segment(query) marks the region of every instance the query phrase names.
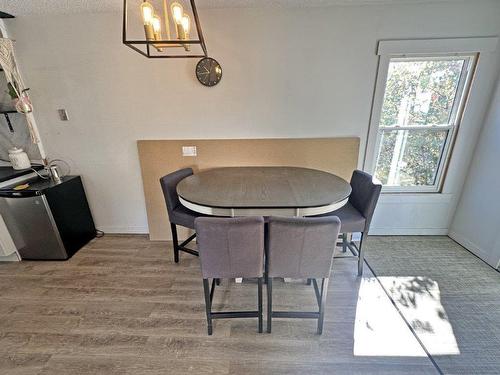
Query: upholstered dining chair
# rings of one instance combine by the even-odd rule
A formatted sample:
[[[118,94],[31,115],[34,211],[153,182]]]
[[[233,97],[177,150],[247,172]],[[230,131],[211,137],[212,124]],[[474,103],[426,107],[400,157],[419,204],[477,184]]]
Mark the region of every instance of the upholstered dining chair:
[[[347,204],[335,211],[317,216],[321,217],[336,216],[341,220],[342,245],[344,253],[348,247],[358,258],[358,274],[360,277],[363,273],[364,256],[363,241],[368,233],[373,215],[381,192],[382,185],[369,174],[359,170],[355,170],[352,175],[350,183],[352,191]],[[358,247],[354,241],[348,239],[348,233],[352,233],[361,232],[361,236]]]
[[[212,335],[212,320],[223,318],[258,318],[258,332],[262,332],[263,321],[262,308],[262,293],[264,246],[264,219],[259,217],[224,218],[203,217],[195,219],[195,226],[200,256],[200,260],[204,291],[208,330],[208,334]],[[257,278],[257,301],[258,307],[256,311],[226,311],[212,312],[212,303],[217,279],[231,279],[233,278]],[[210,288],[209,284],[209,278],[213,280]]]
[[[179,182],[186,177],[193,175],[193,170],[190,168],[185,168],[166,175],[160,178],[160,182],[165,200],[171,228],[173,242],[174,258],[175,263],[179,263],[179,252],[182,251],[193,255],[198,256],[198,251],[185,247],[196,237],[196,233],[191,236],[179,245],[178,241],[177,225],[189,228],[190,229],[194,229],[194,222],[196,218],[202,215],[188,209],[180,203],[176,188]]]
[[[267,332],[271,333],[272,325],[272,318],[311,318],[318,319],[317,330],[318,335],[322,333],[328,284],[331,270],[334,250],[341,224],[337,217],[312,218],[286,218],[270,217],[268,223],[268,237],[266,243],[266,261],[267,301],[268,305],[267,314]],[[304,278],[312,281],[318,305],[318,311],[309,312],[301,311],[273,311],[272,300],[272,293],[273,277],[294,278]],[[321,279],[321,288],[318,287],[317,279]]]

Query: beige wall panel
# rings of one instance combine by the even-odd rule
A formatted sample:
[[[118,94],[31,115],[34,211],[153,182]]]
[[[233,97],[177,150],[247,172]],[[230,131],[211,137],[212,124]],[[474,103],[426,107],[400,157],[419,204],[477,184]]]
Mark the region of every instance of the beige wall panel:
[[[166,208],[159,182],[159,178],[173,171],[187,167],[192,167],[195,172],[210,168],[228,166],[296,166],[313,168],[330,172],[349,180],[352,172],[357,166],[359,143],[359,138],[346,138],[283,139],[233,139],[211,140],[138,140],[138,147],[148,219],[149,231],[151,240],[166,240],[171,238]],[[197,157],[182,157],[182,146],[197,146]],[[179,231],[181,239],[186,236],[187,231]]]

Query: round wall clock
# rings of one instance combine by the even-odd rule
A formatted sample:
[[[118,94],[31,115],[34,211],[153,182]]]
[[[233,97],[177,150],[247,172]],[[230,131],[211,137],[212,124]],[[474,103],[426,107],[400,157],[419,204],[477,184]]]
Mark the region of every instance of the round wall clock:
[[[200,83],[206,86],[210,87],[214,86],[219,83],[222,77],[222,69],[219,63],[214,59],[209,57],[205,57],[200,60],[197,64],[195,72],[196,72],[196,76]]]

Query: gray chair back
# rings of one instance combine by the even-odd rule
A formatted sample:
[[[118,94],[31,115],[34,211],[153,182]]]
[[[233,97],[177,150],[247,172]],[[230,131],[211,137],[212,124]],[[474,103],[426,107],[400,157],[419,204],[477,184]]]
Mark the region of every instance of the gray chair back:
[[[195,220],[195,224],[202,274],[204,279],[211,278],[263,277],[264,235],[264,219],[259,217],[223,218],[201,217]]]
[[[166,175],[160,178],[160,182],[164,196],[166,204],[169,217],[173,217],[173,211],[181,204],[179,200],[176,188],[179,182],[183,179],[194,174],[192,168],[185,168]]]
[[[350,183],[352,191],[348,201],[363,215],[366,220],[365,227],[365,232],[368,231],[381,190],[382,186],[381,183],[376,180],[369,174],[363,171],[355,170],[352,175]]]
[[[337,216],[331,217],[297,218],[287,218],[273,217],[269,218],[267,253],[268,265],[268,276],[273,277],[310,278],[329,278],[333,257],[333,253],[340,228],[340,221]]]

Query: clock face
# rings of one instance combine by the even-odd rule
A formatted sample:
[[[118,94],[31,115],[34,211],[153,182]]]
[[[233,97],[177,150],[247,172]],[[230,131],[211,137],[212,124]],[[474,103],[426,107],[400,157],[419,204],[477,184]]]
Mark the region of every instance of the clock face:
[[[209,87],[214,86],[221,80],[222,76],[222,69],[220,65],[216,60],[212,58],[207,57],[201,59],[198,63],[196,67],[196,76],[200,83],[204,85]]]

